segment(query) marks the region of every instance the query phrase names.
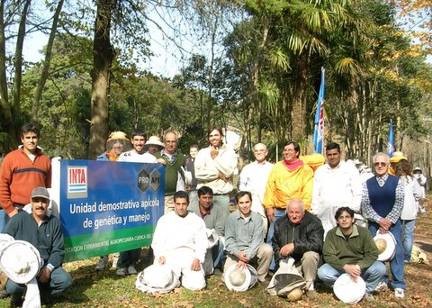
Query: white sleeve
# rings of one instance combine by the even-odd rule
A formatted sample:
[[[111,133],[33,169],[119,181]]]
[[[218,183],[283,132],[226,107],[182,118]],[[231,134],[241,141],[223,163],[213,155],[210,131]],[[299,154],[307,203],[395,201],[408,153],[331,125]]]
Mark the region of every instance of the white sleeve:
[[[211,157],[206,158],[207,154],[207,149],[203,149],[199,151],[195,160],[194,166],[195,170],[195,176],[198,180],[205,181],[210,181],[214,180],[218,178],[219,174],[218,170],[212,166],[209,165],[206,161],[207,159],[211,159]]]
[[[322,206],[319,205],[323,202],[321,202],[320,197],[320,191],[321,189],[320,184],[322,180],[321,179],[322,175],[321,177],[322,172],[318,169],[315,173],[314,177],[313,192],[312,197],[311,212],[315,215],[320,216],[322,210]]]
[[[195,247],[195,257],[200,260],[200,261],[203,265],[204,261],[206,252],[207,251],[208,241],[206,233],[206,229],[205,224],[203,220],[198,218],[197,221],[197,229],[195,233],[194,239]]]
[[[158,222],[156,226],[155,232],[154,232],[151,246],[153,250],[155,258],[156,259],[161,256],[166,256],[166,248],[164,244],[166,243],[166,242],[164,238],[167,233],[167,230],[165,230],[166,221],[165,217],[161,217]]]
[[[221,154],[223,155],[219,155],[213,160],[217,169],[221,172],[226,176],[228,177],[232,176],[237,166],[237,156],[233,150],[231,149],[225,149],[225,151]]]
[[[350,208],[355,211],[360,213],[362,197],[363,190],[362,185],[362,181],[359,172],[354,167],[352,170],[352,174],[350,179],[351,183],[350,183],[352,195],[353,199]]]
[[[239,189],[240,191],[244,191],[248,190],[248,184],[249,178],[248,165],[246,165],[242,170],[240,174],[239,185]]]

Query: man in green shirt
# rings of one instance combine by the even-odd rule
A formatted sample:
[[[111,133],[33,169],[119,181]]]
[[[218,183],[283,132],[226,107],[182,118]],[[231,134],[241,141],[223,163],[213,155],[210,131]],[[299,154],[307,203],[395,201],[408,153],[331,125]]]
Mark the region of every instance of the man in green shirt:
[[[335,218],[337,222],[337,226],[329,231],[324,242],[323,255],[325,263],[318,269],[318,277],[327,285],[332,286],[338,277],[344,273],[348,273],[355,281],[360,276],[366,281],[366,293],[368,297],[383,279],[386,272],[385,264],[377,260],[379,253],[374,241],[367,229],[354,224],[354,211],[348,207],[341,207],[336,211]]]

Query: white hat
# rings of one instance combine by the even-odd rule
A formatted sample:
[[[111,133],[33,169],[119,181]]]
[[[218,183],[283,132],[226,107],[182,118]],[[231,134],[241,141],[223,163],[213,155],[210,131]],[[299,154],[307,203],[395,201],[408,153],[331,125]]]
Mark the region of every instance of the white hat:
[[[14,241],[14,238],[8,234],[4,233],[0,233],[0,251],[5,247],[11,242]]]
[[[25,284],[31,281],[37,274],[43,265],[43,261],[37,249],[31,244],[25,241],[18,240],[16,241],[12,241],[5,245],[0,252],[0,267],[3,272],[5,272],[9,279],[19,284]]]
[[[384,233],[379,233],[379,230],[374,238],[373,238],[375,242],[380,239],[384,239],[386,243],[384,251],[380,253],[378,257],[378,261],[382,261],[382,262],[391,260],[394,257],[396,249],[396,241],[392,233],[388,232]]]
[[[211,248],[215,246],[218,243],[219,237],[215,229],[210,229],[206,228],[206,233],[208,241],[208,243],[207,248]]]
[[[364,280],[360,277],[359,277],[354,281],[352,277],[349,274],[345,273],[338,277],[334,284],[333,290],[337,298],[343,302],[347,304],[353,304],[357,303],[362,299],[365,294],[366,290],[366,284]]]
[[[255,269],[250,265],[248,263],[246,268],[241,268],[237,267],[237,264],[232,264],[224,273],[224,280],[225,284],[230,291],[242,292],[247,290],[251,288],[256,284],[257,280],[257,273]]]
[[[173,270],[167,265],[161,265],[156,263],[149,266],[139,273],[137,277],[135,285],[137,289],[147,293],[167,293],[180,285],[179,278],[175,274]]]
[[[144,147],[146,148],[150,145],[154,145],[158,146],[162,148],[164,148],[164,144],[163,144],[158,136],[150,136],[146,143]]]

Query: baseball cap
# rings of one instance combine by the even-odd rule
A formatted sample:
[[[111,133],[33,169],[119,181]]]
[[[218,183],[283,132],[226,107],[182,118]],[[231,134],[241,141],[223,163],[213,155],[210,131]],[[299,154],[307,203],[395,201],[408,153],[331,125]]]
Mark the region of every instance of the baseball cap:
[[[48,200],[50,199],[50,197],[48,191],[45,187],[37,187],[32,190],[31,199],[38,197],[44,198]]]

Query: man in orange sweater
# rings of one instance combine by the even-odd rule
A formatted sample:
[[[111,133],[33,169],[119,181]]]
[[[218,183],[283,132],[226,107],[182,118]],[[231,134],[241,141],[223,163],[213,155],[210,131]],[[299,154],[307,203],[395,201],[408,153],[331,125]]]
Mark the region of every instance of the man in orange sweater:
[[[17,149],[7,154],[4,159],[0,169],[0,232],[3,231],[5,225],[9,218],[18,213],[18,210],[28,203],[31,198],[31,193],[34,187],[51,187],[51,162],[47,155],[42,154],[42,150],[37,146],[39,137],[39,129],[34,123],[27,123],[22,126],[21,131],[21,139],[22,145]]]

